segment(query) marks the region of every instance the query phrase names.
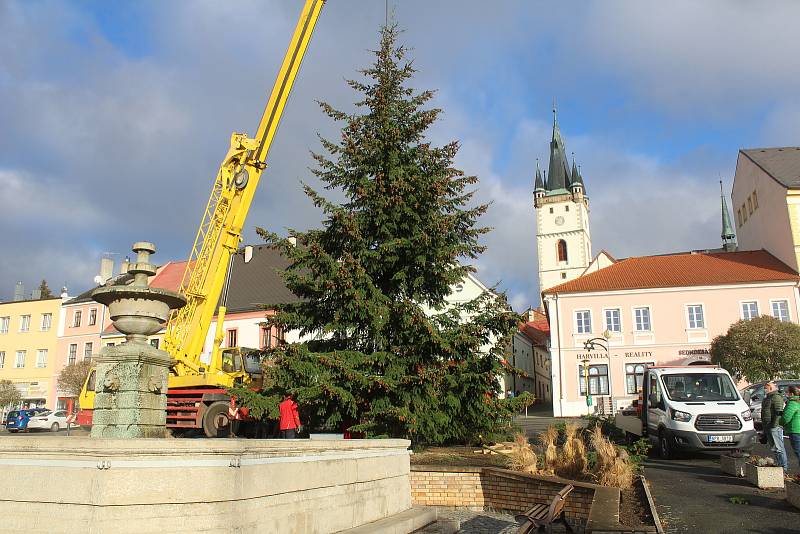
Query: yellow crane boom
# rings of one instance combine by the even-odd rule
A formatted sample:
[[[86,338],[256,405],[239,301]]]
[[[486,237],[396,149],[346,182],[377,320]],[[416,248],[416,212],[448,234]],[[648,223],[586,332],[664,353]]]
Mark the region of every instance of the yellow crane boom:
[[[306,0],[267,104],[253,139],[242,133],[232,133],[229,149],[219,170],[185,269],[180,288],[188,300],[186,306],[172,313],[168,322],[164,341],[166,349],[177,361],[174,371],[178,378],[208,374],[208,383],[220,384],[221,358],[216,335],[210,366],[204,365],[200,358],[216,306],[224,286],[230,258],[238,249],[245,220],[262,173],[266,166],[266,159],[289,95],[325,0]],[[226,310],[220,305],[218,321],[221,325]],[[199,385],[196,379],[187,381],[186,385]]]

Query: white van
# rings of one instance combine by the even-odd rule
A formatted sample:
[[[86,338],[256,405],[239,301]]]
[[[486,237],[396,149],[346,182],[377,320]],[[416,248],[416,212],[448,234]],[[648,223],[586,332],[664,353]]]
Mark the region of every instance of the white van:
[[[642,402],[616,415],[616,424],[628,434],[648,437],[658,447],[662,458],[671,458],[676,450],[705,451],[716,451],[728,449],[750,450],[756,443],[756,433],[750,408],[740,395],[727,371],[715,366],[655,366],[644,369]]]

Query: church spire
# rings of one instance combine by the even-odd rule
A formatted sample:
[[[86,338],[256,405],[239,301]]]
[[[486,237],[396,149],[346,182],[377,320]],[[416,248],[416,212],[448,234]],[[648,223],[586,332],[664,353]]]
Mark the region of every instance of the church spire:
[[[550,158],[548,170],[548,179],[546,189],[549,191],[566,190],[569,185],[570,179],[570,174],[566,156],[566,152],[563,140],[560,133],[557,120],[557,110],[554,103],[553,114],[553,126],[552,139],[550,145]]]
[[[722,230],[721,235],[723,247],[728,252],[736,250],[736,237],[733,230],[729,213],[727,206],[722,184],[722,180],[720,180],[721,207],[722,209]]]
[[[541,171],[539,164],[539,160],[537,157],[536,162],[535,187],[535,192],[544,191],[544,184]]]

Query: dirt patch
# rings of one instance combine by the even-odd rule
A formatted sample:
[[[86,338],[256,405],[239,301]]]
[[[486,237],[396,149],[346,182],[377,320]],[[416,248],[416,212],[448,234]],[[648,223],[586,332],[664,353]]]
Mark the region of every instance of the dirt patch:
[[[646,494],[643,485],[642,480],[637,478],[632,487],[621,491],[620,514],[620,523],[629,527],[654,526],[654,520],[650,512]]]
[[[490,467],[507,468],[508,464],[508,457],[500,454],[482,454],[476,451],[481,449],[478,447],[431,447],[420,451],[416,451],[411,456],[411,465],[440,465],[466,467]]]

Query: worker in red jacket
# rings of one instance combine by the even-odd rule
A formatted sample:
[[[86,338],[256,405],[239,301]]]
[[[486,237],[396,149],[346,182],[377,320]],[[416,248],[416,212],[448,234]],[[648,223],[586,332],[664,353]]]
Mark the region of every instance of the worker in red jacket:
[[[301,426],[298,410],[298,405],[293,399],[291,394],[286,394],[284,400],[279,404],[280,417],[279,426],[282,439],[295,439],[297,431]]]

